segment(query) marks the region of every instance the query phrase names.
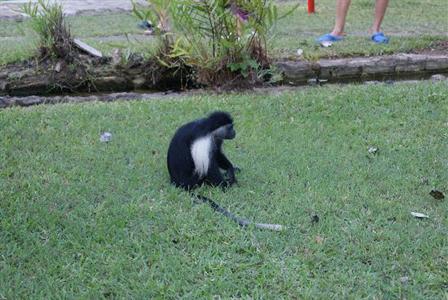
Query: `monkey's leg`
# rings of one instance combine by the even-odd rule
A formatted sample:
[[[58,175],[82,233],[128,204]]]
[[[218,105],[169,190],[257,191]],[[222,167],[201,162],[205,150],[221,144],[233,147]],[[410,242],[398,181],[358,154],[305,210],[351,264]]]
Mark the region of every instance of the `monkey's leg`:
[[[217,164],[216,163],[212,163],[209,167],[208,173],[207,174],[206,181],[211,185],[216,186],[227,187],[234,183],[235,182],[227,181],[225,180],[222,175]]]

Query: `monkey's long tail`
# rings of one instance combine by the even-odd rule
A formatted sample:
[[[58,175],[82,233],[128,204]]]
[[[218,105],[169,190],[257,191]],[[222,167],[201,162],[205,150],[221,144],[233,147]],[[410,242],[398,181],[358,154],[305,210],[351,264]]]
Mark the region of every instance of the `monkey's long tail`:
[[[231,219],[237,223],[242,227],[246,227],[252,224],[256,227],[262,229],[267,229],[277,231],[281,231],[284,229],[284,225],[274,224],[254,223],[249,221],[246,219],[240,218],[236,216],[221,206],[211,199],[200,195],[194,194],[192,195],[194,196],[200,200],[205,203],[207,203],[216,211]]]

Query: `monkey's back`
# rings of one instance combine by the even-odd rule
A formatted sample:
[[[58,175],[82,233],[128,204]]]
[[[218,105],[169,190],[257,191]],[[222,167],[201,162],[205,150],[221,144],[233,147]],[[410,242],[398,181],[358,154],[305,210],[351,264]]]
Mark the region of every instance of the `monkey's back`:
[[[167,164],[171,182],[177,186],[186,189],[192,188],[200,183],[199,177],[195,172],[195,167],[193,159],[192,160],[191,149],[192,142],[196,137],[195,132],[198,132],[198,122],[194,121],[186,124],[179,128],[174,135],[169,145],[167,157]]]

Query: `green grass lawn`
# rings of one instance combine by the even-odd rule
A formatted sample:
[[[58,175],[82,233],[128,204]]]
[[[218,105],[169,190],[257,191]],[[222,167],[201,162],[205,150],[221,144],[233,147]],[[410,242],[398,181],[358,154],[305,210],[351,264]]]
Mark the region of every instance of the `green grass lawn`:
[[[423,1],[407,0],[396,2],[392,1],[386,15],[383,26],[386,33],[392,37],[389,45],[376,45],[369,41],[368,30],[373,21],[373,11],[374,1],[369,0],[353,1],[347,20],[346,31],[348,35],[344,42],[336,44],[330,48],[321,48],[314,43],[317,37],[331,30],[334,22],[335,0],[319,0],[316,4],[317,13],[308,16],[304,2],[300,2],[301,6],[289,17],[280,21],[270,42],[270,48],[273,56],[294,56],[299,48],[304,50],[304,58],[312,60],[322,57],[361,55],[377,55],[400,52],[405,52],[429,46],[435,41],[448,39],[448,20],[446,16],[446,0],[427,0]],[[126,34],[141,34],[142,30],[137,27],[138,20],[129,13],[110,13],[99,16],[87,16],[67,17],[68,21],[71,25],[74,36],[81,38],[108,54],[115,48],[128,48],[133,51],[146,52],[151,48],[153,41],[151,37],[144,37],[137,39],[124,36]],[[30,57],[36,46],[36,38],[30,30],[28,21],[20,22],[0,20],[0,65]],[[279,3],[281,12],[286,12],[297,1],[285,1]],[[103,37],[111,35],[116,37],[112,40]]]
[[[327,86],[280,93],[208,94],[150,101],[53,105],[0,110],[0,298],[12,299],[61,298],[122,298],[191,299],[220,297],[280,299],[361,299],[446,299],[448,295],[448,200],[434,200],[429,193],[434,187],[448,194],[448,87],[446,83],[423,83],[415,84]],[[238,137],[224,145],[229,158],[242,169],[238,185],[224,193],[218,189],[202,188],[200,192],[213,198],[237,214],[258,221],[284,224],[289,228],[283,233],[242,228],[203,205],[195,204],[187,194],[170,185],[165,160],[169,140],[178,125],[216,109],[227,110],[234,115]],[[105,130],[114,134],[109,144],[100,143],[99,136]],[[410,216],[412,211],[426,213],[430,218],[421,220]],[[377,154],[367,152],[371,146],[380,148]],[[319,215],[319,223],[310,222],[313,215]]]

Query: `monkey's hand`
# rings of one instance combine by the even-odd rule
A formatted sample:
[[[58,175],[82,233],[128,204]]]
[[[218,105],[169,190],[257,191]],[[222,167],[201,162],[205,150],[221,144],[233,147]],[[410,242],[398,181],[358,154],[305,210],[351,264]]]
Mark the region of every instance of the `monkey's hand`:
[[[232,168],[229,168],[225,173],[226,182],[227,180],[231,186],[232,184],[237,182],[236,178],[235,177],[235,170],[232,166]]]
[[[228,188],[229,188],[234,184],[236,183],[236,180],[231,181],[233,180],[226,179],[220,186],[223,192],[226,192]]]

